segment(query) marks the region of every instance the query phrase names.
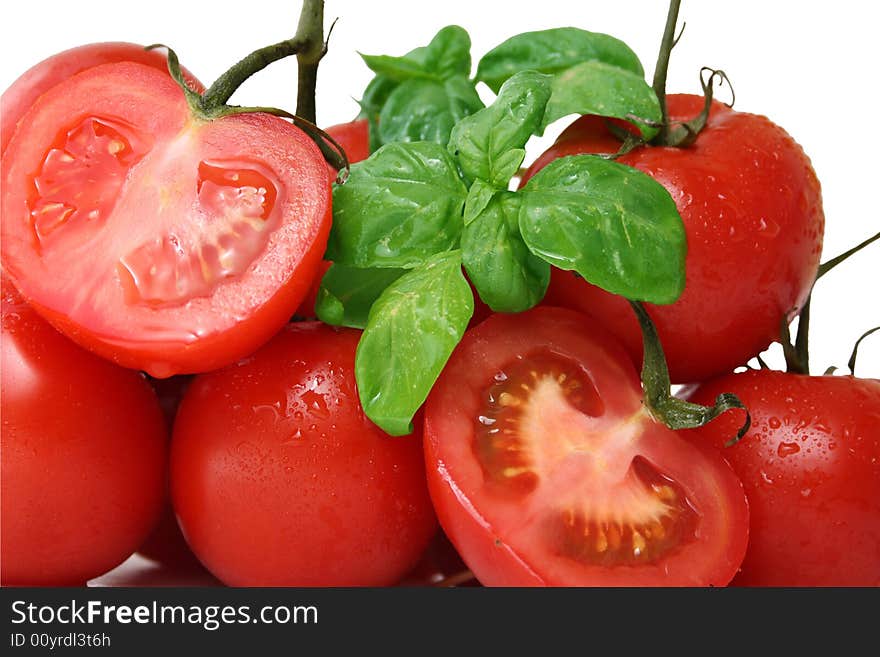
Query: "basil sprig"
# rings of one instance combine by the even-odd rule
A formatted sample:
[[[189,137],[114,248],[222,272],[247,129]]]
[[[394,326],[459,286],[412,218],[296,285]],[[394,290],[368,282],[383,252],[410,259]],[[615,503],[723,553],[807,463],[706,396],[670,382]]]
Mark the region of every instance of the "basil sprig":
[[[361,116],[370,120],[371,150],[377,150],[381,145],[397,142],[432,141],[445,146],[451,130],[457,121],[483,107],[473,81],[469,78],[471,70],[470,37],[462,27],[452,25],[442,28],[427,46],[418,48],[400,57],[362,55],[363,60],[376,75],[366,88],[361,103]]]
[[[572,156],[552,162],[519,191],[508,189],[523,160],[527,140],[544,126],[557,78],[534,70],[515,73],[500,86],[495,103],[455,122],[447,146],[425,141],[391,143],[352,167],[348,182],[334,187],[334,220],[326,256],[335,262],[322,283],[316,307],[320,318],[329,323],[365,327],[355,360],[360,399],[367,416],[391,435],[409,433],[413,418],[465,330],[473,311],[472,284],[481,299],[495,311],[519,312],[538,304],[548,285],[551,265],[576,271],[589,282],[631,298],[660,304],[674,301],[683,290],[686,243],[682,223],[671,197],[661,185],[641,172],[597,156]],[[385,75],[406,68],[383,64]]]
[[[476,79],[485,83],[495,92],[516,73],[527,70],[538,71],[552,76],[552,98],[548,105],[539,134],[553,121],[570,114],[589,114],[633,120],[639,125],[644,140],[649,140],[658,132],[654,124],[662,120],[662,114],[654,90],[644,81],[644,70],[636,54],[623,42],[611,36],[571,27],[564,27],[520,34],[509,39],[487,53],[478,64]]]

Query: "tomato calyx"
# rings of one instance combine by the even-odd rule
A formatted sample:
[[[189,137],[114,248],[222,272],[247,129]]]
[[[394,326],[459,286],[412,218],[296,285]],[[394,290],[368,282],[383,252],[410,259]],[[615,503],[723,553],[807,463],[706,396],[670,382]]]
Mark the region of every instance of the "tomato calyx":
[[[654,325],[641,303],[629,301],[638,319],[643,335],[644,354],[641,375],[645,405],[653,417],[673,430],[695,428],[703,426],[728,410],[739,409],[746,411],[746,419],[733,438],[728,441],[727,446],[735,444],[746,434],[751,424],[751,418],[747,408],[737,396],[731,393],[718,394],[712,406],[698,405],[672,396],[670,379],[663,349]]]
[[[724,71],[703,66],[700,70],[700,81],[704,99],[704,105],[700,113],[689,121],[675,122],[669,121],[666,99],[666,85],[670,55],[672,50],[678,42],[684,29],[676,35],[675,31],[680,7],[680,0],[671,0],[654,74],[652,86],[658,101],[662,118],[659,122],[653,122],[630,115],[626,119],[638,125],[645,125],[659,129],[653,138],[648,141],[641,137],[641,130],[632,132],[608,121],[608,130],[622,141],[622,147],[611,158],[619,157],[638,147],[645,145],[685,148],[693,144],[707,123],[714,94],[714,84],[726,82],[731,90],[732,98],[728,106],[732,107],[735,100],[732,84]]]
[[[293,38],[257,49],[232,66],[201,94],[190,88],[186,83],[177,54],[170,47],[159,43],[146,46],[147,50],[166,48],[169,73],[181,88],[193,116],[204,121],[209,121],[236,114],[265,113],[291,120],[295,125],[306,133],[319,148],[327,162],[339,172],[337,182],[344,183],[349,171],[349,163],[343,147],[331,136],[315,125],[315,82],[318,63],[327,51],[327,42],[322,37],[323,13],[323,2],[319,0],[307,0],[303,5],[297,32]],[[243,106],[229,105],[228,101],[237,89],[250,77],[270,64],[295,54],[298,58],[300,75],[297,110],[295,114],[279,108],[262,106]]]

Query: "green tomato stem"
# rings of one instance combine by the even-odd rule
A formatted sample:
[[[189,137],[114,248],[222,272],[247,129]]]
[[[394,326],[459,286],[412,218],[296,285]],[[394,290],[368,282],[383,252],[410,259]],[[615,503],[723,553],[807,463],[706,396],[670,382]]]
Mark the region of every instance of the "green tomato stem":
[[[656,143],[667,144],[669,137],[668,113],[666,99],[666,86],[669,63],[671,52],[675,44],[675,32],[681,0],[670,0],[665,27],[655,68],[652,86],[660,104],[662,119],[662,128],[655,139]]]
[[[317,73],[320,61],[326,53],[326,45],[323,34],[324,8],[324,0],[304,0],[294,41],[300,43],[301,47],[297,53],[298,71],[298,85],[296,115],[316,124],[316,95]]]
[[[653,417],[671,429],[676,430],[701,427],[730,409],[741,409],[746,411],[746,419],[737,433],[727,444],[732,445],[744,436],[751,424],[750,416],[745,406],[734,394],[726,393],[717,396],[714,406],[703,406],[673,397],[667,364],[661,343],[652,320],[640,302],[629,301],[638,319],[642,331],[644,351],[641,377],[644,395],[644,403]]]
[[[792,345],[787,318],[783,319],[780,338],[786,361],[786,368],[789,373],[809,374],[809,337],[810,311],[812,288],[799,314],[798,327],[794,345]],[[824,275],[849,258],[874,242],[880,239],[880,231],[852,248],[820,265],[813,286]]]
[[[325,45],[323,39],[323,0],[304,0],[296,33],[293,38],[255,50],[235,64],[215,81],[202,95],[201,104],[202,111],[207,115],[212,115],[216,109],[224,106],[239,87],[254,74],[274,62],[292,55],[297,55],[299,67],[297,106],[297,115],[312,123],[315,123],[315,94],[318,64],[325,52]]]

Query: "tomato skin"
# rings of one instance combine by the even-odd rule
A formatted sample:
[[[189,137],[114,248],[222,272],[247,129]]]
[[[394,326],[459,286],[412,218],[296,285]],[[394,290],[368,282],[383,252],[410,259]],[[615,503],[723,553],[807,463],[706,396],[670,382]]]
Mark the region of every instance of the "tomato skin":
[[[239,586],[375,586],[395,583],[413,567],[438,528],[426,488],[422,450],[419,435],[391,439],[365,417],[359,403],[354,376],[354,355],[360,331],[332,328],[314,321],[290,324],[252,357],[220,371],[198,376],[188,390],[179,411],[172,440],[171,481],[173,503],[185,537],[203,564],[224,583]]]
[[[352,121],[327,127],[325,131],[343,147],[350,165],[367,159],[370,155],[369,142],[369,121],[365,119],[356,119]],[[336,179],[336,170],[331,167],[331,181]]]
[[[331,219],[330,188],[325,178],[326,165],[316,145],[303,132],[279,118],[263,114],[236,115],[210,121],[194,120],[178,86],[166,75],[139,64],[127,62],[94,67],[50,89],[31,107],[3,159],[3,267],[30,304],[61,332],[88,349],[125,367],[144,370],[158,378],[219,368],[245,356],[267,341],[288,321],[307,291],[326,244]],[[99,184],[87,188],[100,202],[97,221],[65,220],[44,242],[36,229],[32,177],[49,159],[46,149],[81,121],[83,115],[126,125],[141,155],[123,175],[98,168]],[[236,189],[258,196],[256,187],[234,182],[239,174],[222,167],[229,174],[216,188],[234,191],[212,192],[204,202],[202,192],[216,162],[257,171],[270,189],[260,205],[266,216],[239,218]],[[90,168],[68,171],[83,180],[65,178],[72,198],[89,181]]]
[[[722,391],[736,393],[749,409],[752,421],[750,432],[737,444],[722,451],[743,482],[751,507],[751,537],[747,554],[734,584],[746,586],[877,586],[880,582],[880,381],[841,376],[805,376],[763,370],[725,376],[698,386],[688,397],[703,404]],[[738,420],[736,413],[688,433],[689,439],[723,448],[726,434]]]
[[[570,310],[545,306],[515,315],[494,315],[466,333],[431,393],[425,407],[424,441],[429,489],[440,524],[480,583],[491,586],[724,586],[732,579],[743,557],[748,539],[748,508],[741,484],[720,455],[710,448],[691,444],[649,417],[642,407],[640,381],[623,348],[601,327]],[[601,472],[629,465],[638,455],[683,487],[700,516],[701,527],[687,543],[681,543],[655,561],[631,566],[603,566],[566,557],[546,527],[551,505],[570,504],[572,481],[588,487],[595,472],[566,461],[540,474],[541,487],[522,497],[507,499],[489,487],[489,475],[480,467],[475,446],[475,425],[485,422],[481,398],[487,382],[498,381],[511,362],[531,363],[538,352],[547,352],[577,361],[598,392],[603,411],[584,426],[593,426],[604,447],[575,449],[570,454],[595,454]],[[540,418],[540,436],[532,436],[532,445],[569,431],[554,422],[554,408],[537,409]],[[608,489],[577,489],[575,504],[589,505],[591,500],[606,497]],[[555,475],[568,472],[562,483],[553,482]],[[532,449],[527,440],[521,450],[527,453]],[[570,442],[574,433],[559,439]]]
[[[822,246],[824,219],[819,182],[804,151],[783,129],[761,116],[735,111],[717,102],[712,105],[709,121],[693,146],[686,148],[642,147],[620,157],[617,161],[640,169],[664,185],[674,199],[683,220],[688,242],[685,291],[677,302],[668,306],[647,306],[663,343],[673,383],[698,381],[733,370],[777,340],[781,321],[803,305],[815,277]],[[554,269],[545,303],[569,307],[594,316],[622,340],[636,363],[641,363],[641,334],[627,302],[579,279],[572,273]],[[602,118],[588,115],[574,122],[530,168],[523,182],[555,158],[580,153],[614,153],[621,143],[610,135]],[[667,100],[672,121],[690,119],[702,109],[703,98],[689,95],[670,95]]]
[[[44,92],[70,77],[89,68],[103,64],[127,61],[143,64],[167,73],[168,69],[166,53],[161,49],[149,50],[138,44],[122,42],[107,42],[83,45],[55,54],[33,66],[20,76],[0,97],[3,112],[0,116],[0,155],[4,152],[20,119]],[[183,75],[192,89],[201,93],[205,88],[188,70],[182,69]]]
[[[165,490],[167,433],[157,398],[141,374],[118,367],[83,350],[55,331],[30,309],[4,280],[2,319],[2,513],[2,561],[0,575],[3,585],[49,586],[79,585],[112,569],[132,554],[158,520]]]

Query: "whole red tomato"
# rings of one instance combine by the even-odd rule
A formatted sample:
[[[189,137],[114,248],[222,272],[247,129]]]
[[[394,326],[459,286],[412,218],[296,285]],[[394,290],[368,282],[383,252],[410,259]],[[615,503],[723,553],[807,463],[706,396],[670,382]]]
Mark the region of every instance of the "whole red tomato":
[[[356,119],[352,121],[327,127],[326,131],[344,150],[351,165],[368,158],[370,154],[369,143],[369,121],[365,119]],[[336,180],[337,170],[331,167],[331,180]]]
[[[425,409],[424,436],[429,489],[442,527],[478,580],[485,585],[526,586],[723,586],[731,580],[744,556],[748,535],[748,508],[741,484],[716,450],[689,442],[654,419],[643,404],[641,384],[631,361],[611,335],[578,313],[562,308],[541,307],[517,315],[494,315],[466,333],[429,396]]]
[[[123,62],[92,67],[50,88],[27,110],[6,150],[2,163],[2,263],[5,271],[31,305],[62,332],[89,349],[127,367],[144,370],[158,377],[211,370],[242,358],[272,337],[290,318],[307,291],[324,249],[330,225],[330,192],[325,163],[317,146],[300,130],[283,119],[263,113],[229,115],[214,119],[198,114],[169,75],[143,64]]]
[[[229,585],[262,586],[313,586],[386,585],[396,583],[414,566],[438,528],[426,486],[420,435],[391,438],[366,418],[360,405],[354,375],[355,350],[361,332],[313,323],[291,324],[252,356],[223,370],[198,376],[187,391],[177,417],[172,444],[171,473],[172,500],[185,536],[200,561],[218,578]]]
[[[20,119],[39,97],[52,87],[80,72],[98,65],[125,61],[136,62],[167,72],[168,68],[167,57],[162,49],[147,50],[141,45],[123,42],[108,42],[83,45],[56,54],[36,64],[19,77],[0,97],[2,108],[0,115],[0,153],[4,152]],[[193,75],[184,69],[184,76],[191,88],[200,92],[205,88]]]
[[[158,520],[165,489],[167,432],[156,396],[142,375],[116,366],[76,346],[41,319],[21,299],[4,279],[2,305],[2,369],[0,373],[0,402],[2,417],[2,512],[2,557],[0,575],[3,585],[80,585],[118,565],[134,552]]]
[[[707,124],[691,147],[640,147],[620,157],[617,161],[640,169],[655,178],[670,192],[682,217],[688,241],[685,290],[679,300],[669,306],[647,306],[663,343],[673,383],[697,381],[732,370],[763,350],[778,337],[781,322],[802,306],[816,276],[822,244],[824,220],[819,182],[802,148],[781,128],[762,116],[735,111],[714,101]],[[627,302],[585,282],[573,273],[554,270],[545,302],[577,309],[597,319],[619,337],[637,363],[641,361],[641,333]],[[531,166],[523,182],[553,159],[578,153],[615,153],[621,143],[609,132],[603,119],[586,115],[570,126],[552,147]],[[672,95],[667,97],[670,121],[688,120],[698,114],[704,103],[702,96]]]
[[[689,396],[698,403],[708,402],[721,392],[733,392],[748,406],[752,420],[751,429],[739,443],[722,451],[742,481],[751,506],[751,529],[748,550],[734,584],[781,586],[880,586],[880,381],[840,376],[813,377],[769,371],[752,371],[723,377],[701,385]],[[734,412],[686,435],[694,442],[709,443],[721,448],[740,419]]]

